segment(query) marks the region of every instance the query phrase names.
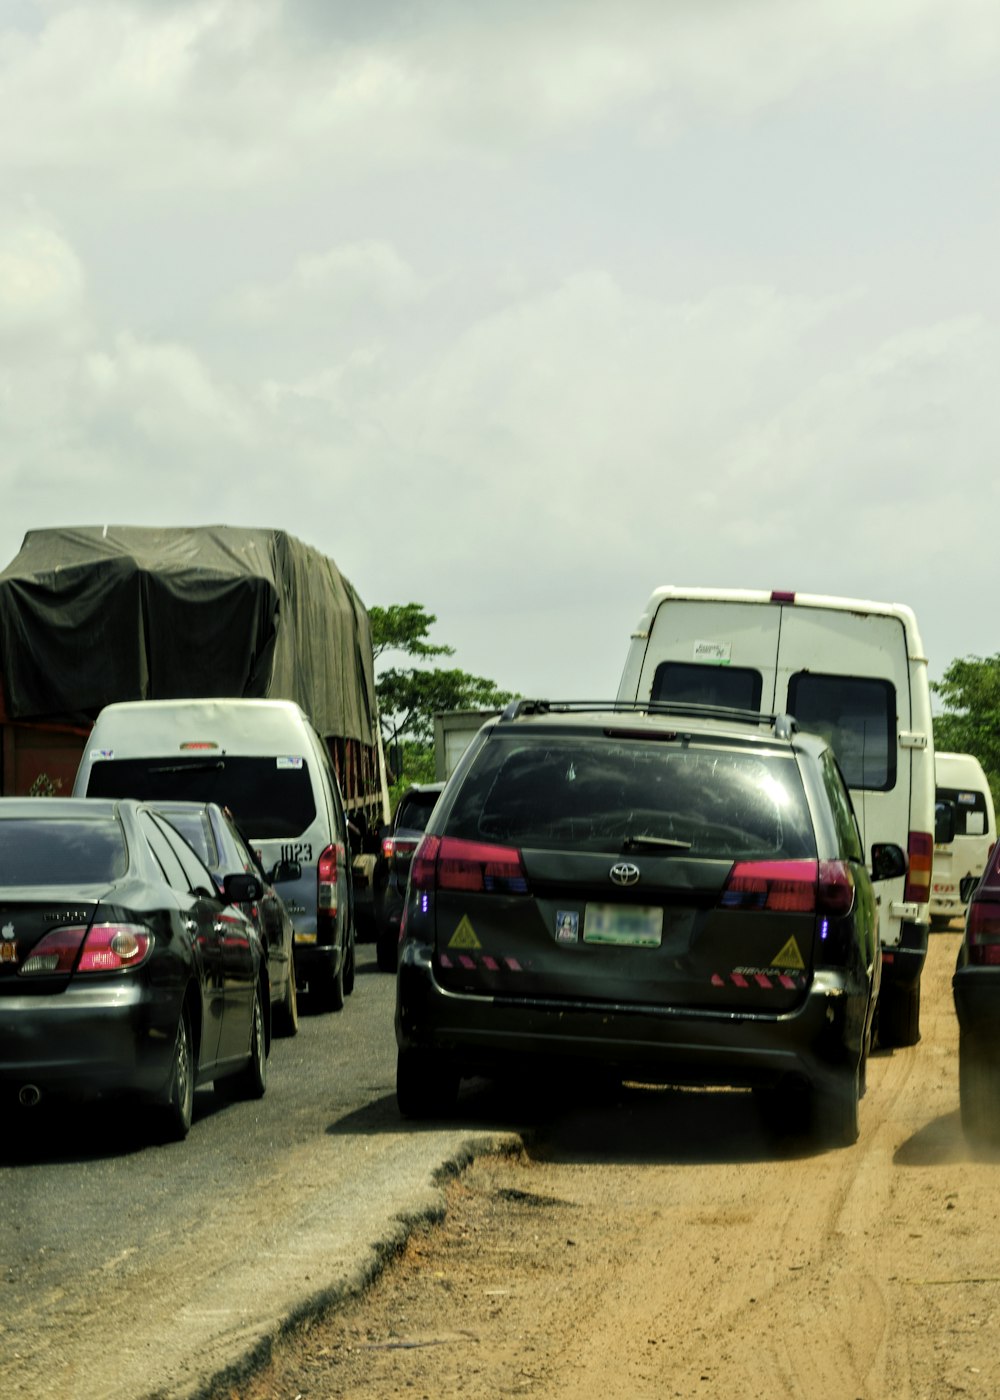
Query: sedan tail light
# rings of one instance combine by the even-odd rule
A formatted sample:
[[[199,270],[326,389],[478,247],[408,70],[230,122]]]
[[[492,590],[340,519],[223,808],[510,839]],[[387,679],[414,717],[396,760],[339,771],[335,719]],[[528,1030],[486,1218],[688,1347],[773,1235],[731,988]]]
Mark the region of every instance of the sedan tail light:
[[[22,976],[53,974],[109,972],[137,967],[147,959],[153,944],[153,937],[149,929],[141,925],[109,923],[92,925],[89,930],[84,926],[70,926],[50,931],[36,945],[20,970]]]
[[[520,851],[515,848],[445,837],[425,836],[417,848],[411,867],[411,882],[415,888],[425,890],[457,890],[469,892],[528,894],[529,888]]]
[[[969,905],[967,921],[967,941],[969,963],[979,965],[1000,965],[1000,902],[992,900],[975,900]]]

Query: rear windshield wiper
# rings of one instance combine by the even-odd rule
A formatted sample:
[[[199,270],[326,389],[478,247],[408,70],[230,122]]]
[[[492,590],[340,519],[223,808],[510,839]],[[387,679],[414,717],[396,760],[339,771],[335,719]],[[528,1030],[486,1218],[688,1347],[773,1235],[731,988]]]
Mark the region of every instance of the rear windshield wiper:
[[[151,767],[147,771],[152,774],[168,774],[213,771],[220,771],[225,769],[225,762],[222,758],[213,760]]]
[[[685,851],[691,848],[692,842],[663,837],[636,834],[626,836],[623,841],[622,848],[627,850],[639,847],[643,848]]]

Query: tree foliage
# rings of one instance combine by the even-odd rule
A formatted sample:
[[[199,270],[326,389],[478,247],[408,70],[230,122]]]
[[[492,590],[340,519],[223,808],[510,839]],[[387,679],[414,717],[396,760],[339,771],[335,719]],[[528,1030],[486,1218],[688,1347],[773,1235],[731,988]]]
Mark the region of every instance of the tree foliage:
[[[934,747],[940,751],[969,753],[978,758],[985,772],[996,802],[1000,805],[1000,654],[989,657],[972,656],[953,660],[940,681],[931,683],[931,689],[939,698],[944,711],[933,719]]]
[[[457,670],[419,666],[389,667],[376,676],[376,689],[384,739],[391,742],[397,771],[392,793],[396,798],[406,784],[434,780],[433,719],[437,712],[466,709],[501,709],[514,695],[499,688],[492,680]],[[387,652],[401,652],[423,663],[434,657],[453,655],[454,648],[429,641],[429,632],[437,618],[415,602],[368,609],[376,662]]]
[[[403,605],[391,605],[385,608],[374,606],[368,609],[372,634],[373,654],[376,661],[386,651],[397,650],[422,659],[453,654],[453,648],[445,645],[433,644],[428,641],[429,628],[437,621],[436,616],[428,613],[417,603],[411,602]]]
[[[512,693],[499,689],[493,681],[455,669],[401,670],[393,668],[382,673],[376,685],[382,718],[392,717],[394,732],[429,744],[433,738],[433,715],[441,711],[468,709],[499,709],[514,697]]]

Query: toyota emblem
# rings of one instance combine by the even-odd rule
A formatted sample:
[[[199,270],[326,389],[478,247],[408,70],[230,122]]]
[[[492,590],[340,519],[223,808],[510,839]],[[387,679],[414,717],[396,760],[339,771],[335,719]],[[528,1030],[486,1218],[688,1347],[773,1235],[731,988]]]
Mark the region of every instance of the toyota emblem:
[[[611,867],[610,878],[616,885],[627,887],[638,883],[640,876],[640,870],[636,865],[629,862],[619,862]]]

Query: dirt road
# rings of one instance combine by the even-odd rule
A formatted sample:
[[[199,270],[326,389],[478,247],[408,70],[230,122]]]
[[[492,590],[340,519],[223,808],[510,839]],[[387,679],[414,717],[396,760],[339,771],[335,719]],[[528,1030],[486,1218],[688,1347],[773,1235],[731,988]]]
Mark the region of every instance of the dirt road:
[[[594,1113],[571,1113],[537,1129],[520,1155],[480,1159],[449,1186],[444,1223],[420,1229],[366,1297],[283,1341],[267,1369],[242,1388],[219,1392],[243,1400],[319,1400],[324,1397],[535,1395],[593,1400],[707,1396],[833,1400],[938,1400],[947,1396],[992,1397],[1000,1384],[999,1161],[976,1157],[963,1140],[958,1116],[957,1033],[949,984],[959,935],[935,933],[925,975],[921,1045],[873,1057],[859,1143],[854,1149],[818,1152],[808,1141],[768,1138],[748,1094],[634,1091],[619,1105]]]

